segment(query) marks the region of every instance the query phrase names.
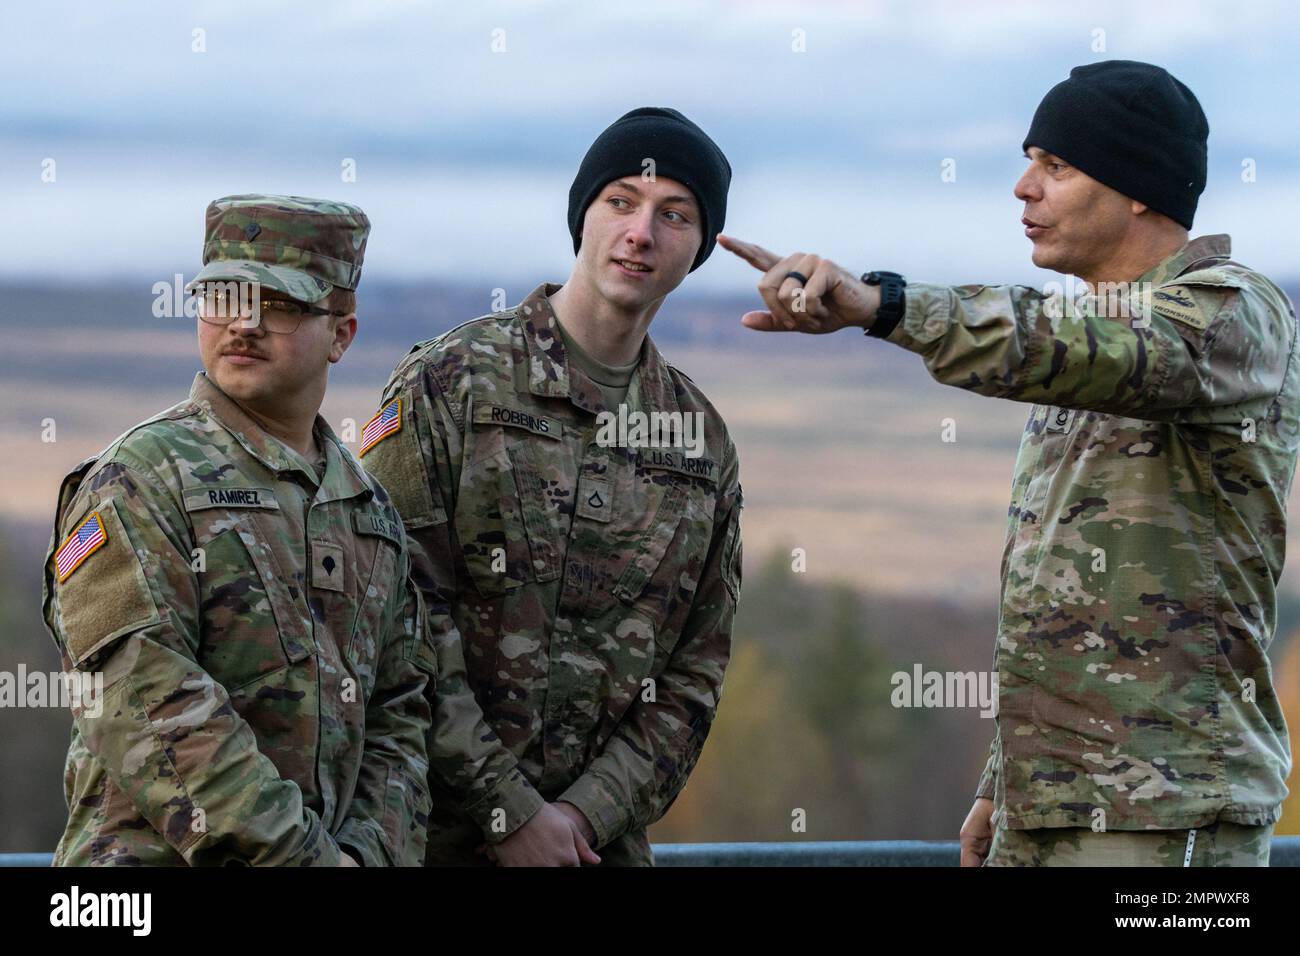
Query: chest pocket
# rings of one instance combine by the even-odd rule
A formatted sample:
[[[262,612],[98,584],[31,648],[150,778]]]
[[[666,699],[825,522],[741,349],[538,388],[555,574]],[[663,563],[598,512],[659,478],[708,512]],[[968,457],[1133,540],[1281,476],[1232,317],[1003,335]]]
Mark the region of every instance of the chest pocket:
[[[558,467],[547,469],[545,462],[550,454],[566,454],[560,441],[564,428],[558,420],[490,404],[475,407],[473,436],[462,472],[454,522],[469,576],[481,595],[497,597],[531,582],[555,580],[560,576],[563,556],[556,500],[570,495]]]
[[[641,496],[643,507],[632,511],[643,523],[638,539],[613,589],[613,595],[631,609],[649,618],[654,627],[656,647],[656,669],[663,664],[676,644],[693,600],[711,543],[717,490],[711,474],[685,472],[681,460],[646,451],[633,459],[635,491]],[[688,467],[704,469],[702,465],[692,464]]]
[[[310,657],[313,645],[305,600],[291,572],[270,543],[284,535],[279,503],[272,488],[187,489],[184,498],[198,551],[194,558],[200,587],[202,634],[198,662],[229,691],[236,691]]]

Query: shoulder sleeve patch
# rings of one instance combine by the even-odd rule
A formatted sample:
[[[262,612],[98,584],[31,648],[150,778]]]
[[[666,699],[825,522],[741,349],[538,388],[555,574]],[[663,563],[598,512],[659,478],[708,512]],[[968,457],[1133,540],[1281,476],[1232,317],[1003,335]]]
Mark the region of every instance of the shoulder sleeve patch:
[[[364,464],[368,472],[381,483],[408,528],[417,528],[446,522],[446,512],[435,500],[414,416],[416,397],[408,392],[386,404],[382,415],[392,408],[399,424],[395,426],[384,425],[385,434],[366,445],[363,434]]]
[[[119,502],[109,499],[96,507],[74,530],[55,555],[58,607],[63,639],[74,664],[80,664],[93,654],[124,635],[162,621],[143,567],[131,543],[118,511]]]
[[[1217,309],[1218,302],[1211,303],[1196,296],[1188,285],[1171,285],[1158,288],[1152,293],[1152,311],[1164,318],[1184,324],[1199,330],[1205,330]]]

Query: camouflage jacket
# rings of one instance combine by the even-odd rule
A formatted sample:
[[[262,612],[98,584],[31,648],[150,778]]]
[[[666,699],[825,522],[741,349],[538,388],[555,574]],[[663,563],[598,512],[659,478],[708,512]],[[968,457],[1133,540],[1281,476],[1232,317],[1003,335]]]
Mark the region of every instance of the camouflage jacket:
[[[390,489],[412,542],[413,576],[425,596],[438,665],[431,761],[433,801],[428,857],[431,863],[469,862],[476,844],[503,840],[548,801],[568,800],[589,818],[604,863],[651,863],[646,826],[667,812],[701,752],[719,701],[740,582],[742,501],[736,453],[720,416],[691,381],[665,362],[648,336],[626,400],[628,410],[701,413],[705,453],[689,460],[673,450],[605,446],[597,442],[597,413],[605,410],[598,387],[567,359],[547,297],[559,287],[543,284],[514,309],[475,320],[414,348],[393,373],[375,421],[389,414],[389,430],[371,445],[363,435],[363,462]]]
[[[1022,287],[908,285],[905,318],[887,338],[921,355],[936,380],[984,394],[1035,403],[1024,431],[1015,470],[1002,566],[1002,593],[995,662],[999,684],[997,732],[977,794],[992,797],[1006,827],[1089,826],[1114,830],[1194,828],[1218,820],[1256,826],[1277,820],[1291,763],[1287,732],[1266,652],[1274,633],[1286,529],[1285,506],[1296,464],[1300,404],[1295,315],[1285,295],[1270,280],[1231,260],[1228,236],[1199,237],[1111,297],[1111,307],[1077,308]]]
[[[199,865],[334,865],[345,843],[369,865],[422,863],[427,825],[427,739],[431,715],[425,692],[436,663],[423,630],[419,596],[407,580],[409,560],[400,519],[385,494],[318,416],[315,433],[327,456],[323,477],[301,456],[264,432],[201,372],[188,400],[133,428],[64,479],[45,577],[44,617],[62,653],[64,668],[103,673],[103,697],[75,711],[64,785],[71,815],[55,857],[56,864]]]

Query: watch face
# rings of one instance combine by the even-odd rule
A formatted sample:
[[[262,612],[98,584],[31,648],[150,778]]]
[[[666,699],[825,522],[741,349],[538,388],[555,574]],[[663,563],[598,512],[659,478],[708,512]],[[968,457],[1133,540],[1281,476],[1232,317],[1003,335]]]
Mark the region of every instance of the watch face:
[[[901,275],[897,273],[888,271],[870,271],[862,276],[862,280],[865,284],[874,285],[880,285],[885,280],[896,280],[905,286],[905,281]]]

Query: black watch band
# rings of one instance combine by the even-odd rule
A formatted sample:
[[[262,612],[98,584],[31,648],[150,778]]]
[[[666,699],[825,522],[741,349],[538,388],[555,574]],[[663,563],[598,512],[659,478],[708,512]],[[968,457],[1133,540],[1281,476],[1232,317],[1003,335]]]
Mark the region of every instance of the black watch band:
[[[866,336],[886,338],[895,328],[902,319],[906,308],[905,292],[906,281],[899,273],[886,271],[871,271],[862,275],[861,281],[868,285],[879,285],[881,290],[881,303],[873,323],[866,331]]]

